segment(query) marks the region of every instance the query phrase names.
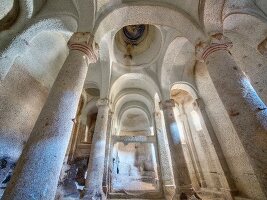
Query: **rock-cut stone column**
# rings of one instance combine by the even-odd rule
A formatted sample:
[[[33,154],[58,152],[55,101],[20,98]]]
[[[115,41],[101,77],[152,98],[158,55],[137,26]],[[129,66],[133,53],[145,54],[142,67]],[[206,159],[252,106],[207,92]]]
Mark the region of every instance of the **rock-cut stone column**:
[[[258,96],[250,84],[249,80],[237,65],[228,49],[232,45],[222,34],[215,34],[209,42],[198,45],[196,50],[199,58],[205,62],[207,66],[209,74],[217,91],[219,96],[229,115],[231,121],[248,157],[261,186],[267,198],[267,172],[266,170],[267,162],[267,107]]]
[[[173,177],[172,170],[169,157],[170,157],[167,147],[167,142],[165,138],[165,134],[163,130],[163,125],[162,121],[163,117],[161,112],[155,112],[154,114],[156,130],[157,141],[159,151],[159,155],[161,171],[163,186],[164,193],[165,197],[166,200],[170,200],[173,199],[173,195],[175,194],[175,184],[173,180]]]
[[[184,134],[186,142],[188,147],[189,155],[191,158],[193,167],[195,171],[196,177],[199,185],[194,188],[198,188],[200,187],[204,188],[207,187],[201,167],[198,156],[196,147],[194,141],[193,137],[189,123],[187,114],[185,111],[185,110],[184,106],[181,106],[179,110],[180,111],[179,118],[180,118],[183,125],[184,130]]]
[[[200,98],[196,99],[196,100],[194,104],[194,110],[199,114],[202,127],[206,129],[206,131],[203,131],[205,138],[211,145],[210,144],[210,148],[214,153],[215,151],[214,160],[217,169],[221,175],[219,177],[219,181],[220,179],[221,186],[220,190],[224,192],[223,193],[224,197],[228,200],[232,200],[234,199],[234,195],[236,195],[237,191],[231,172],[229,168],[225,157],[221,148],[221,146],[218,140],[213,128],[206,111],[204,101]],[[201,137],[198,139],[203,140]]]
[[[52,200],[55,196],[59,177],[63,162],[70,138],[80,97],[82,92],[84,82],[89,64],[97,61],[97,46],[93,39],[93,36],[89,33],[74,33],[68,43],[70,51],[68,56],[59,73],[52,87],[46,102],[39,116],[15,169],[14,174],[4,193],[2,200]]]
[[[176,187],[176,192],[174,198],[175,199],[183,199],[185,195],[189,197],[193,194],[193,191],[190,177],[182,147],[181,139],[177,123],[175,119],[173,108],[175,105],[174,99],[170,99],[160,103],[160,106],[163,111],[165,122],[166,130],[171,157],[172,166],[175,185]]]
[[[104,172],[105,156],[106,146],[106,142],[109,114],[109,103],[107,99],[100,99],[97,103],[98,111],[95,129],[93,137],[90,155],[87,173],[87,175],[85,187],[85,194],[84,199],[95,200],[101,200],[106,199],[106,197],[103,191],[102,184]]]
[[[108,121],[107,132],[106,141],[105,158],[104,170],[103,179],[103,191],[107,196],[109,184],[109,171],[110,153],[112,148],[111,147],[112,128],[113,126],[113,116],[114,116],[112,111],[110,109],[109,112]]]

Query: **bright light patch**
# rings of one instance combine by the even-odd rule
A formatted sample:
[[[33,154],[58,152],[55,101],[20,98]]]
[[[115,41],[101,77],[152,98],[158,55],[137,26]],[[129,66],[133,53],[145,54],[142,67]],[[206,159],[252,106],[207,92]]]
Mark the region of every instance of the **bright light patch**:
[[[152,137],[154,134],[154,129],[152,125],[150,128],[150,131]]]
[[[178,137],[180,138],[181,142],[181,143],[185,143],[184,134],[183,124],[182,123],[179,117],[178,118],[179,114],[179,111],[177,107],[174,107],[173,111],[174,111],[175,120],[178,128]]]
[[[179,144],[180,142],[180,135],[177,124],[176,122],[172,122],[170,125],[170,129],[172,138],[172,140],[174,143],[175,144]]]
[[[152,156],[151,154],[152,158],[153,164],[156,177],[157,180],[158,178],[157,163],[156,157],[156,153],[155,149],[154,144],[150,144],[151,148],[151,152]]]
[[[155,152],[156,152],[153,144],[151,142],[150,146],[151,148],[151,152],[152,156],[151,154],[152,158],[152,160],[155,167],[156,165],[156,156]]]
[[[193,123],[197,131],[201,131],[202,129],[201,123],[200,120],[198,113],[194,110],[190,112],[192,113],[191,114],[193,121]]]
[[[88,142],[88,126],[86,124],[85,131],[84,138],[83,142]]]
[[[185,144],[185,141],[184,130],[182,122],[179,120],[177,120],[177,124],[180,135],[182,145],[183,144]]]

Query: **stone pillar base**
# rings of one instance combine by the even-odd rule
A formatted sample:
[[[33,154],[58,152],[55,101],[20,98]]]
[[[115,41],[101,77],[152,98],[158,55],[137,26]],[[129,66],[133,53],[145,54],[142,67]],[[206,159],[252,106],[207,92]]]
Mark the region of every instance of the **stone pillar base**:
[[[84,193],[83,199],[90,200],[106,200],[107,198],[105,194],[102,190],[103,189],[87,190],[85,188]]]
[[[175,192],[175,186],[173,185],[165,185],[163,186],[165,197],[166,200],[172,200],[174,198]]]

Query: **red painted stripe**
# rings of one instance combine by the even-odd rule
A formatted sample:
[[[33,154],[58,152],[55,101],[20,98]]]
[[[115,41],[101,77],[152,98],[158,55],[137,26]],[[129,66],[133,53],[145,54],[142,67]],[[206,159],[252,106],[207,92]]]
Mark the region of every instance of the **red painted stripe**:
[[[216,45],[212,46],[205,50],[205,51],[202,55],[202,59],[206,60],[206,59],[211,53],[221,50],[226,50],[228,46],[229,45],[223,44],[218,44],[220,45]]]
[[[218,49],[213,49],[213,50],[209,52],[210,53],[203,58],[205,61],[209,55],[217,51],[222,50],[227,50],[224,48],[216,48]]]
[[[77,47],[73,47],[75,48],[71,48],[71,50],[78,50],[83,52],[87,54],[90,54],[90,52],[87,52],[89,51],[83,48]]]
[[[213,45],[206,49],[202,55],[203,58],[211,49],[216,48],[222,47],[226,48],[229,47],[225,44],[216,44],[218,45]]]
[[[202,58],[206,59],[210,54],[216,51],[223,50],[227,49],[223,47],[217,47],[215,48],[211,48],[207,51],[205,55],[202,56]]]
[[[70,49],[75,50],[76,50],[80,51],[84,53],[88,56],[90,57],[93,56],[95,57],[94,53],[92,52],[90,48],[89,49],[86,45],[78,44],[71,44],[70,47]]]
[[[90,48],[86,47],[88,46],[77,44],[73,44],[72,43],[71,48],[80,48],[85,50],[91,52]]]
[[[88,55],[88,52],[87,52],[82,49],[77,49],[79,48],[75,49],[77,48],[71,50],[77,50],[82,52],[87,55]]]

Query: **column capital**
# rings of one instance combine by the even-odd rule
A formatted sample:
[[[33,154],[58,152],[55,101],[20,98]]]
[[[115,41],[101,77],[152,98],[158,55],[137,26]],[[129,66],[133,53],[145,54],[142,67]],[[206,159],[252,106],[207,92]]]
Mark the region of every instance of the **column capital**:
[[[229,48],[232,47],[232,42],[226,37],[222,34],[221,33],[217,33],[217,34],[212,35],[208,41],[198,43],[195,48],[196,50],[196,56],[197,60],[202,61],[200,62],[205,62],[209,55],[210,55],[215,52],[220,50],[224,50],[228,51]]]
[[[68,42],[68,46],[70,50],[77,50],[83,52],[88,58],[91,63],[95,63],[97,61],[98,55],[98,44],[94,41],[94,37],[92,33],[88,32],[75,32],[71,37],[69,41]]]
[[[109,100],[106,98],[102,99],[99,99],[96,103],[96,104],[98,108],[102,106],[109,106]]]
[[[162,110],[166,109],[169,109],[175,107],[175,101],[172,99],[168,99],[170,100],[161,101],[159,104],[159,105]]]

